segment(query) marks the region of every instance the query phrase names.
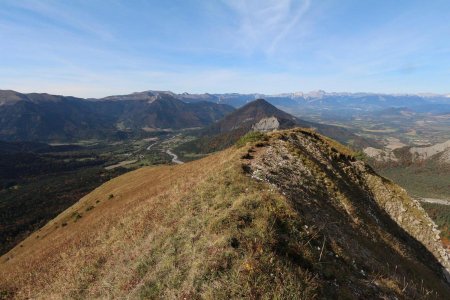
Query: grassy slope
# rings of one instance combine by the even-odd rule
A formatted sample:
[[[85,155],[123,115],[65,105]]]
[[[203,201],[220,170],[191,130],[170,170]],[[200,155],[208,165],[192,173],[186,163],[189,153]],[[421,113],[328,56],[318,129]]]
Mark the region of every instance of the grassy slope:
[[[168,164],[172,158],[156,146],[147,151],[149,141],[142,140],[116,143],[96,143],[92,141],[85,141],[84,146],[76,145],[70,145],[50,146],[46,144],[20,142],[16,143],[0,143],[0,170],[0,256],[11,249],[33,232],[43,226],[81,198],[103,183],[126,172],[144,165]],[[114,165],[126,159],[139,159],[136,163],[128,165],[124,168],[116,168],[112,170],[106,170],[105,166]],[[154,133],[156,137],[160,133]]]
[[[314,284],[307,284],[312,276],[300,270],[291,276],[287,276],[280,282],[283,273],[290,274],[289,266],[272,259],[269,252],[264,259],[264,263],[273,265],[275,274],[256,272],[256,260],[263,252],[264,245],[256,242],[269,240],[273,233],[268,222],[278,214],[287,214],[291,210],[282,197],[244,176],[234,162],[239,154],[233,151],[227,151],[192,164],[170,167],[144,168],[115,179],[100,187],[39,231],[32,235],[13,251],[2,257],[1,276],[3,285],[20,287],[18,297],[35,296],[44,298],[50,295],[61,297],[88,297],[106,295],[117,297],[130,294],[135,296],[152,297],[164,295],[168,297],[181,297],[193,293],[207,296],[218,295],[251,296],[255,293],[288,295],[302,289],[305,296],[314,291]],[[259,223],[248,224],[249,214],[257,216]],[[22,275],[25,270],[33,270],[26,278]],[[216,169],[224,169],[220,174],[216,174]],[[233,243],[239,237],[239,246]]]
[[[68,172],[61,172],[45,176],[35,177],[27,183],[21,184],[18,189],[9,189],[0,191],[0,254],[4,254],[11,249],[31,233],[43,226],[50,220],[79,200],[80,198],[108,180],[124,173],[125,169],[118,169],[108,172],[101,167],[95,166]]]
[[[322,238],[315,228],[305,229],[301,216],[290,201],[265,183],[255,181],[243,173],[240,158],[248,152],[245,147],[240,149],[230,149],[189,164],[139,169],[114,179],[95,190],[1,258],[0,265],[0,291],[6,296],[45,298],[91,298],[95,297],[170,298],[241,298],[301,298],[308,299],[326,296],[327,287],[337,281],[345,285],[346,278],[335,278],[340,270],[329,270],[320,262]],[[386,274],[371,274],[366,283],[383,282],[381,289],[400,296],[406,282],[388,270]],[[356,291],[342,289],[341,297],[354,295]],[[344,272],[352,272],[346,267]]]

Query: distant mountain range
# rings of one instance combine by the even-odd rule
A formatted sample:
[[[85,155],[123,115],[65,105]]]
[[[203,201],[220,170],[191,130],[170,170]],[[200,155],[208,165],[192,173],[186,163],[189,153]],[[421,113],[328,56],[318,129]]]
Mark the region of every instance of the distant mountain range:
[[[206,126],[222,118],[227,114],[234,110],[231,106],[207,102],[186,103],[168,94],[159,94],[151,99],[143,98],[126,100],[110,98],[99,101],[91,99],[85,99],[44,94],[23,94],[12,91],[0,91],[0,140],[19,141],[41,141],[70,140],[96,138],[120,138],[143,131],[148,131],[162,129],[179,129]]]
[[[234,93],[214,94],[207,93],[201,94],[194,94],[184,93],[178,94],[168,91],[148,91],[135,93],[127,95],[113,96],[107,97],[102,99],[109,100],[151,99],[157,95],[165,94],[170,95],[185,102],[190,102],[207,101],[217,103],[227,104],[235,107],[239,107],[257,99],[265,99],[272,104],[277,106],[292,107],[302,106],[321,107],[331,106],[336,107],[343,107],[361,108],[365,110],[381,109],[389,107],[414,107],[424,105],[442,104],[450,106],[450,95],[436,94],[391,94],[369,93],[336,93],[334,92],[330,93],[320,90],[307,93],[300,92],[288,93],[284,93],[271,95],[255,93],[247,94]]]
[[[306,93],[290,93],[274,95],[228,93],[224,94],[176,94],[169,91],[147,91],[124,95],[118,95],[97,99],[86,99],[37,93],[25,94],[7,90],[0,90],[0,140],[19,141],[50,141],[101,138],[118,139],[160,129],[181,129],[197,127],[208,127],[236,109],[243,106],[256,99],[263,98],[269,103],[292,113],[306,117],[310,114],[317,114],[340,118],[368,113],[378,113],[404,111],[415,113],[444,114],[450,113],[450,99],[448,95],[427,94],[417,95],[396,95],[361,93],[328,93],[321,91]]]
[[[263,99],[276,106],[293,114],[307,119],[311,115],[319,115],[321,120],[336,120],[363,117],[367,117],[367,114],[383,114],[386,110],[391,112],[395,109],[407,110],[413,113],[439,115],[450,114],[450,95],[438,94],[388,94],[366,93],[330,93],[320,90],[307,93],[300,92],[269,95],[255,93],[247,94],[232,93],[216,94],[205,93],[203,94],[194,94],[184,93],[178,94],[168,91],[148,91],[136,93],[128,95],[112,96],[101,99],[104,100],[119,100],[152,99],[158,95],[169,95],[184,102],[193,103],[206,101],[221,104],[226,104],[238,108],[257,99]]]

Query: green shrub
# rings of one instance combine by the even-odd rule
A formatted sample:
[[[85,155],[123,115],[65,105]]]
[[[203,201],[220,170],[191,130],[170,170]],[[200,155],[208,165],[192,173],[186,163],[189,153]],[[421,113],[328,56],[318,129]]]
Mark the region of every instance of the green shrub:
[[[11,291],[5,290],[0,290],[0,298],[1,300],[6,299],[4,300],[8,299],[12,299],[13,297],[13,293]]]
[[[367,157],[365,153],[362,151],[356,151],[354,157],[355,155],[355,158],[359,160],[366,161]]]
[[[266,134],[258,131],[251,131],[243,136],[236,142],[236,146],[238,147],[242,147],[246,145],[247,143],[251,142],[264,141],[268,140],[268,138]]]

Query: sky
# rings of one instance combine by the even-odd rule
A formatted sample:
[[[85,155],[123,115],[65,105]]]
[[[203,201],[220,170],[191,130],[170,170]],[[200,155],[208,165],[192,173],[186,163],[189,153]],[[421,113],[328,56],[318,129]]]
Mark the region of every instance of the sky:
[[[42,92],[83,97],[99,97],[148,90],[170,90],[174,92],[205,93],[220,93],[229,92],[274,94],[288,92],[321,90],[342,92],[416,93],[421,92],[450,93],[450,1],[378,0],[251,0],[69,0],[0,0],[0,89],[11,89],[21,92]]]

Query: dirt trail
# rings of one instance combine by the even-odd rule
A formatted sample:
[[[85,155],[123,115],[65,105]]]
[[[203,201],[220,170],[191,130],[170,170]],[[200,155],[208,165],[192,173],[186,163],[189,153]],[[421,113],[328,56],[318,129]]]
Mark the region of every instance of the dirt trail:
[[[184,162],[178,159],[178,156],[170,150],[166,150],[166,153],[170,155],[171,157],[172,155],[172,162],[178,164],[183,164]]]

